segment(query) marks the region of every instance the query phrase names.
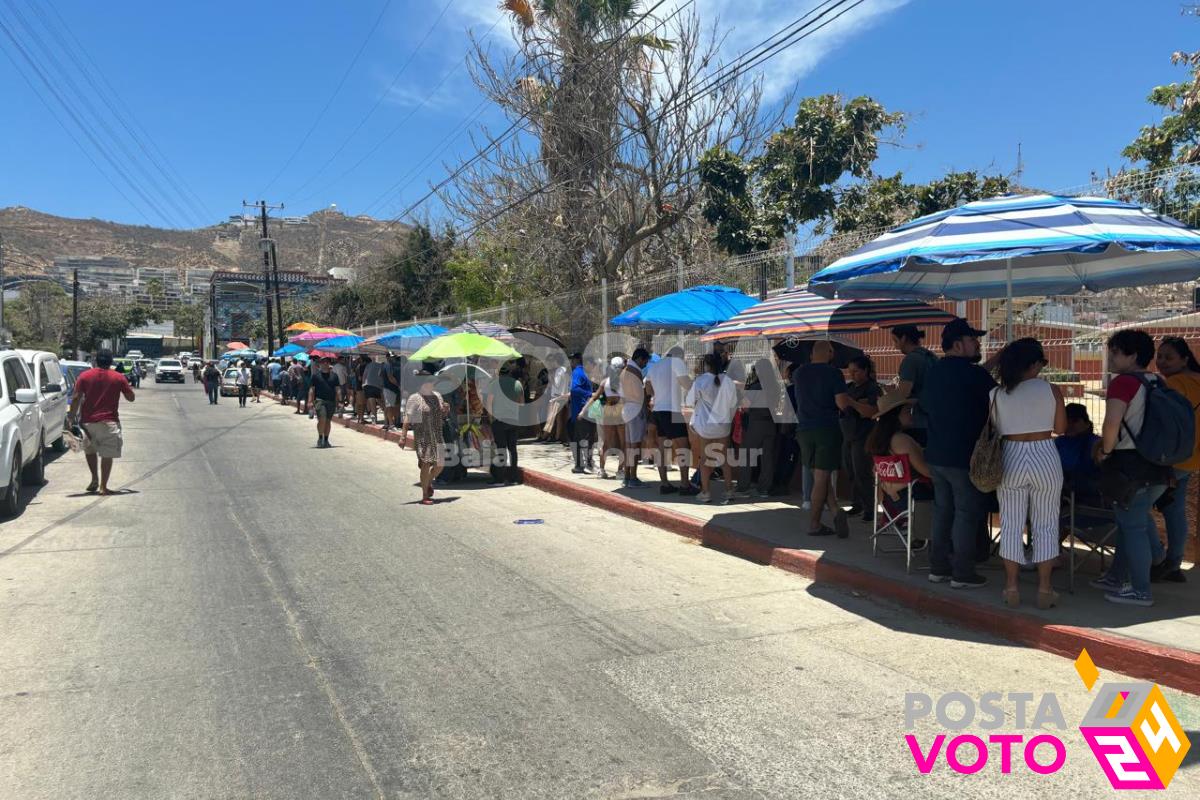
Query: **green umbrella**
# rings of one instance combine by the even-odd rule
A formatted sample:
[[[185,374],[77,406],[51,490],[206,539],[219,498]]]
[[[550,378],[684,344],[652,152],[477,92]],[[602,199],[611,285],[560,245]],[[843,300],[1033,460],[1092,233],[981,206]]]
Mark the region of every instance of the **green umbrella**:
[[[473,333],[458,333],[439,337],[417,350],[409,359],[413,362],[476,357],[505,360],[517,358],[521,355],[513,348],[493,338]]]

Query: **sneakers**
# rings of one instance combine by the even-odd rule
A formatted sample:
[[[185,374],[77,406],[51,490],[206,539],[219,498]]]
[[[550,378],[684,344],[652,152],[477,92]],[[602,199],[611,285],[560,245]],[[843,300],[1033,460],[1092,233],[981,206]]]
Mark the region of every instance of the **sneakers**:
[[[801,509],[804,510],[811,510],[811,502],[806,500],[802,502]]]
[[[711,498],[710,494],[702,491],[695,495],[697,501],[703,503],[711,503]]]
[[[1183,572],[1179,567],[1166,573],[1162,577],[1162,581],[1176,583],[1185,583],[1187,580]]]
[[[931,572],[928,577],[929,582],[934,583],[946,583],[951,581],[951,576],[949,575],[938,574]]]
[[[659,488],[660,495],[666,495],[678,493],[679,491],[678,487],[671,484],[661,484]]]
[[[1089,582],[1090,587],[1107,592],[1114,592],[1119,591],[1122,587],[1122,583],[1107,572],[1099,578]]]
[[[629,488],[641,488],[645,485],[643,481],[636,477],[627,479],[625,485]]]
[[[750,489],[737,489],[733,494],[733,498],[744,499],[754,496]]]
[[[1127,584],[1117,591],[1109,592],[1105,593],[1105,599],[1112,603],[1148,607],[1153,606],[1154,602],[1152,596],[1149,592],[1139,592],[1133,589],[1132,586]]]
[[[970,589],[979,588],[985,586],[988,582],[986,577],[978,575],[974,575],[962,580],[951,578],[950,582],[951,588],[958,589]]]
[[[585,470],[583,467],[577,466],[570,471],[574,474],[584,474]]]
[[[700,489],[697,488],[690,485],[678,489],[678,493],[682,496],[690,496],[694,497],[700,495]]]
[[[598,477],[601,479],[608,479],[609,477],[607,471],[603,468],[599,469]]]

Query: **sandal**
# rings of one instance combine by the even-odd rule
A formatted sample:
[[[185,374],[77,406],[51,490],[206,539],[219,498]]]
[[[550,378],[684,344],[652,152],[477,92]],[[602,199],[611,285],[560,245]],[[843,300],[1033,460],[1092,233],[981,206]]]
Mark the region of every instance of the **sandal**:
[[[1059,594],[1053,590],[1049,591],[1045,591],[1039,590],[1038,594],[1037,607],[1042,610],[1050,609],[1056,606],[1059,599]]]
[[[837,531],[831,528],[826,525],[822,524],[818,529],[806,532],[808,536],[828,536],[837,535]]]
[[[1020,597],[1019,590],[1015,589],[1004,589],[1002,593],[1004,604],[1011,608],[1015,608],[1019,606],[1020,602]]]

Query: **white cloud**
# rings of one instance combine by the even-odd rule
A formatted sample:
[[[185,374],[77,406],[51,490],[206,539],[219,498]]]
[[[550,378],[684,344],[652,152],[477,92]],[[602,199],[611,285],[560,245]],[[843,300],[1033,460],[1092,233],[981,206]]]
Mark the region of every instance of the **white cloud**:
[[[784,94],[799,80],[814,70],[826,56],[911,0],[866,0],[833,20],[844,8],[835,9],[811,24],[828,23],[775,55],[754,70],[763,76],[765,92],[769,101]],[[823,0],[738,0],[695,0],[694,7],[704,25],[719,24],[721,32],[725,37],[721,55],[729,63],[811,10],[823,5]],[[481,35],[500,19],[493,32],[493,40],[500,42],[507,41],[507,16],[499,10],[496,0],[471,0],[455,7],[463,23]],[[656,17],[665,18],[683,4],[684,0],[668,0],[654,12]],[[638,14],[653,6],[657,0],[641,0]]]

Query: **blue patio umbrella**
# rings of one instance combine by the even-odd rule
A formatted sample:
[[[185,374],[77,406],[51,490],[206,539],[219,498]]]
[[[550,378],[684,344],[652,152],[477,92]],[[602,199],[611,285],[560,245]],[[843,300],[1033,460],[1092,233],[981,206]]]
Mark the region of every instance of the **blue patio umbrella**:
[[[1177,221],[1134,204],[1100,197],[1065,197],[1042,194],[991,198],[920,218],[893,229],[815,274],[807,289],[822,296],[844,298],[965,299],[1072,294],[1082,290],[1101,291],[1116,288],[1191,280],[1200,277],[1200,234]]]
[[[310,349],[315,349],[330,352],[339,352],[352,350],[358,346],[364,341],[363,337],[355,335],[343,335],[322,340],[314,343]]]
[[[616,327],[666,328],[680,330],[706,330],[760,302],[732,287],[709,285],[703,285],[661,296],[638,305],[613,318],[609,323]]]
[[[281,357],[292,356],[304,352],[304,348],[298,345],[292,344],[287,344],[273,352],[272,355],[276,357]]]
[[[414,352],[435,338],[447,333],[447,329],[439,325],[427,324],[415,324],[373,337],[371,341],[388,349],[400,352]]]

